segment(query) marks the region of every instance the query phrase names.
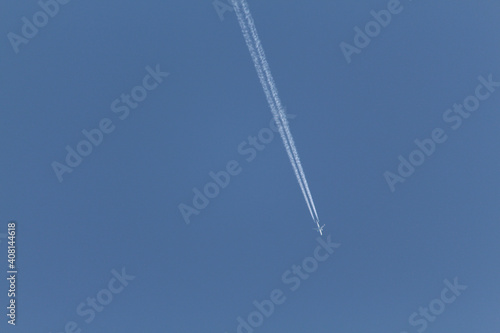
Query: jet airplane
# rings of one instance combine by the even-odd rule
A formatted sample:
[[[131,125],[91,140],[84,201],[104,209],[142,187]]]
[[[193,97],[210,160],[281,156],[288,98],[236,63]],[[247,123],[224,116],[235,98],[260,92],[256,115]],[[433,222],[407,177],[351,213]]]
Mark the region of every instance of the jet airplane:
[[[315,230],[319,232],[320,234],[321,235],[322,235],[323,229],[325,226],[325,225],[320,226],[319,223],[318,224],[317,228],[312,228]]]

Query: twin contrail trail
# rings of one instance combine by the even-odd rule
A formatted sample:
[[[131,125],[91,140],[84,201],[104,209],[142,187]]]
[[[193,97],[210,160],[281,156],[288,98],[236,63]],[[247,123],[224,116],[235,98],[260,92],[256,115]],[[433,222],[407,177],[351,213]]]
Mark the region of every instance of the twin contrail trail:
[[[322,235],[322,228],[319,224],[319,219],[309,187],[295,145],[292,135],[290,131],[285,112],[280,100],[276,86],[272,75],[251,14],[248,7],[246,0],[232,0],[233,6],[236,14],[245,40],[256,69],[258,76],[279,131],[292,166],[312,218],[317,225],[317,229]]]

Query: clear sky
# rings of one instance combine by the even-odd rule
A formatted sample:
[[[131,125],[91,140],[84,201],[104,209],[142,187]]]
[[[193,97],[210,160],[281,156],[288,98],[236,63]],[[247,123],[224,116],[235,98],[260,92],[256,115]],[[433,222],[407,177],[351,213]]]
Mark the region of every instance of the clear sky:
[[[320,242],[281,141],[276,132],[266,144],[250,142],[266,132],[272,118],[234,12],[225,10],[226,0],[219,2],[220,17],[211,0],[179,1],[70,1],[65,4],[41,0],[50,15],[38,14],[42,6],[35,0],[0,3],[0,93],[3,110],[0,125],[0,272],[7,277],[7,222],[17,220],[16,327],[7,324],[8,282],[0,282],[0,332],[171,332],[250,333],[415,332],[496,333],[500,332],[499,206],[500,70],[499,3],[494,1],[362,1],[248,1],[284,105],[325,233]],[[221,187],[208,186],[218,194],[204,200],[194,193],[214,181],[209,173],[219,174]],[[375,19],[371,10],[381,23],[368,24],[372,37],[356,31]],[[180,212],[180,204],[191,207],[187,218]],[[230,169],[229,183],[219,171]],[[390,171],[394,190],[383,175]],[[255,301],[264,307],[259,315]]]

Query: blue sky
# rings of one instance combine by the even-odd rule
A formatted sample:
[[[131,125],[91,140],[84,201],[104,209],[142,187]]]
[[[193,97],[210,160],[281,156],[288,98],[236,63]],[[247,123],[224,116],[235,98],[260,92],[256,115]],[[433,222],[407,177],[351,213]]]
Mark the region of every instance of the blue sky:
[[[237,332],[239,316],[247,321],[257,302],[270,299],[272,291],[282,291],[285,298],[254,332],[419,332],[495,333],[500,330],[499,273],[499,166],[500,88],[480,88],[481,93],[491,92],[456,130],[442,115],[475,93],[481,77],[500,83],[498,3],[490,1],[402,1],[388,24],[347,62],[340,46],[342,42],[355,45],[355,27],[362,29],[374,19],[369,12],[387,9],[391,1],[253,1],[249,4],[284,105],[292,117],[290,124],[325,233],[321,241],[339,244],[324,262],[313,258],[329,253],[321,245],[283,146],[277,134],[250,162],[237,148],[268,126],[272,117],[234,13],[226,10],[221,21],[212,1],[121,1],[60,3],[58,12],[16,51],[7,34],[22,35],[23,17],[31,21],[41,8],[37,1],[5,2],[0,5],[2,39],[0,43],[1,149],[0,267],[7,276],[7,222],[17,220],[17,329],[7,323],[5,306],[0,325],[2,332],[185,332]],[[417,147],[414,141],[429,139],[437,127],[448,137],[392,192],[383,174],[387,171],[397,175],[400,155],[406,160]],[[186,223],[179,209],[180,204],[193,206],[194,191],[212,181],[209,173],[224,170],[231,161],[239,168],[226,187]],[[94,137],[100,143],[59,181],[52,164],[66,165],[67,145],[73,150],[104,118],[114,130]],[[288,279],[294,265],[319,263],[295,291]],[[432,305],[441,313],[426,321],[418,308]],[[110,105],[116,100],[130,112],[124,120]],[[122,96],[148,94],[138,105],[121,100]],[[1,305],[8,306],[7,280],[0,284]],[[448,287],[455,280],[467,288],[454,294]],[[108,301],[111,294],[112,300],[91,310],[92,298]]]

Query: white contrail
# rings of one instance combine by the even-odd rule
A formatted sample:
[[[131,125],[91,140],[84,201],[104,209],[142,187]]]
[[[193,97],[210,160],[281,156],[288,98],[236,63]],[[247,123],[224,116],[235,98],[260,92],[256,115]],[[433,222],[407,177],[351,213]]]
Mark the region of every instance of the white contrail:
[[[294,159],[303,182],[316,218],[319,220],[314,204],[302,166],[288,124],[285,112],[282,106],[275,83],[273,78],[259,37],[252,17],[247,4],[245,0],[240,0],[241,3],[246,16],[247,22],[259,54],[268,82],[278,109],[281,120],[294,156]]]
[[[298,169],[311,204],[316,220],[319,220],[306,178],[294,142],[292,135],[289,128],[285,112],[281,104],[277,89],[275,84],[259,37],[252,17],[247,4],[246,0],[240,0],[255,44],[257,48],[259,56],[265,72],[269,86],[274,98],[286,135],[293,153],[294,159]]]
[[[266,82],[261,66],[246,25],[238,5],[234,4],[235,11],[239,21],[243,34],[251,55],[259,78],[268,102],[270,106],[276,124],[281,137],[284,143],[285,147],[301,189],[309,209],[312,218],[314,219],[314,214],[306,192],[297,168],[295,164],[294,159],[280,120],[279,115]]]
[[[317,225],[319,231],[319,219],[307,182],[288,124],[285,112],[281,104],[276,87],[259,38],[252,18],[245,0],[240,0],[244,9],[247,21],[251,31],[253,39],[258,51],[258,57],[253,44],[248,29],[247,25],[244,20],[239,6],[236,0],[232,0],[233,4],[242,32],[251,55],[252,59],[272,113],[291,163],[312,218]],[[265,77],[262,69],[264,67]]]

